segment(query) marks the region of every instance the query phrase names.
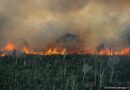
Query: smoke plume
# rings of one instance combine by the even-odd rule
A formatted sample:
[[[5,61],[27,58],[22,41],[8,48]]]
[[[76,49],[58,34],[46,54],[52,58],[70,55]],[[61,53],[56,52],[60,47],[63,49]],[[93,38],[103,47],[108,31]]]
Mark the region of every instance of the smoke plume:
[[[77,37],[78,36],[83,45],[84,48],[95,48],[102,44],[104,44],[109,47],[126,47],[129,45],[127,36],[129,36],[130,35],[125,33],[130,33],[129,24],[130,26],[130,17],[129,19],[130,11],[130,5],[129,7],[130,1],[128,0],[0,0],[0,45],[1,47],[7,42],[11,40],[16,42],[27,46],[31,48],[41,49],[42,48],[47,47],[48,44],[57,42],[57,39],[67,34],[71,33]],[[72,39],[71,42],[73,41]]]

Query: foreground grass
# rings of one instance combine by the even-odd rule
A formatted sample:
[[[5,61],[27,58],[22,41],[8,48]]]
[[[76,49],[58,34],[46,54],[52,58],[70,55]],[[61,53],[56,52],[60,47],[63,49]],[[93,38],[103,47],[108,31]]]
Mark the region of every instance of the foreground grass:
[[[129,56],[109,56],[111,57],[105,56],[94,56],[80,55],[54,56],[35,56],[29,55],[31,56],[15,57],[16,56],[6,57],[0,58],[0,90],[102,90],[106,86],[130,86],[130,61]]]

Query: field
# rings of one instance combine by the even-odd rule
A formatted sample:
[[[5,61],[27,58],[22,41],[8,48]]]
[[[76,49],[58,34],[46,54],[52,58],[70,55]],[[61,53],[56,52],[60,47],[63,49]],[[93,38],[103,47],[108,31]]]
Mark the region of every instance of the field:
[[[128,56],[107,56],[77,55],[62,55],[64,56],[59,55],[47,56],[29,55],[25,55],[21,57],[11,56],[1,57],[0,60],[0,90],[102,90],[107,89],[106,87],[112,86],[116,87],[119,86],[126,87],[130,86],[130,57]]]

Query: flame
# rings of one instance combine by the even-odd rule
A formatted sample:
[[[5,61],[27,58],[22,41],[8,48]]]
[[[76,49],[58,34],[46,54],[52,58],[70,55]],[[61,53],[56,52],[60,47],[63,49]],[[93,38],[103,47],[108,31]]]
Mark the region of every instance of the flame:
[[[19,48],[15,46],[12,42],[8,42],[1,50],[0,48],[1,53],[0,51],[0,56],[2,57],[6,56],[6,53],[4,53],[10,51],[14,51],[14,50],[23,52],[25,54],[40,55],[58,55],[73,54],[82,54],[86,55],[84,54],[95,55],[105,55],[109,56],[116,55],[120,55],[124,56],[122,55],[126,56],[124,55],[129,55],[130,53],[130,48],[126,48],[119,50],[105,49],[100,50],[98,51],[94,49],[89,49],[81,51],[73,50],[66,50],[65,48],[61,49],[55,48],[49,48],[48,50],[38,51],[34,51],[27,47],[25,47]]]
[[[28,54],[30,53],[30,49],[25,47],[21,50],[25,53]]]
[[[6,52],[5,54],[4,52],[12,51],[17,50],[15,51],[20,51],[26,54],[30,54],[43,55],[64,55],[66,50],[66,49],[59,50],[56,48],[51,48],[45,51],[41,51],[37,52],[39,51],[34,51],[30,49],[27,47],[19,48],[15,46],[12,42],[8,42],[5,46],[6,47],[3,47],[0,51],[2,51],[3,53],[0,54],[0,56],[6,56]]]
[[[4,48],[4,50],[9,51],[15,50],[15,47],[13,43],[10,42],[8,43],[7,44]]]
[[[101,51],[91,50],[87,51],[87,54],[91,54],[94,55],[92,54],[101,55],[105,55],[109,56],[116,55],[125,56],[130,54],[130,48],[125,48],[121,50],[117,50],[107,49],[99,50]]]

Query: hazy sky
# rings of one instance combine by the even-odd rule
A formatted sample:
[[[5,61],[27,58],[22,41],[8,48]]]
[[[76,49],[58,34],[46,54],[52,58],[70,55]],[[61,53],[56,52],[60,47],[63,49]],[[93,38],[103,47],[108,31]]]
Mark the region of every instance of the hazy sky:
[[[99,44],[104,43],[112,45],[116,45],[117,44],[121,46],[122,46],[122,43],[126,45],[127,45],[127,41],[125,37],[124,33],[128,32],[129,34],[130,17],[129,19],[130,13],[130,0],[0,0],[0,43],[1,45],[5,43],[9,40],[15,40],[13,41],[21,40],[27,42],[30,47],[34,48],[46,46],[46,44],[53,42],[58,38],[63,35],[67,33],[72,33],[79,36],[84,42],[84,45],[86,48],[91,47],[97,47]]]

